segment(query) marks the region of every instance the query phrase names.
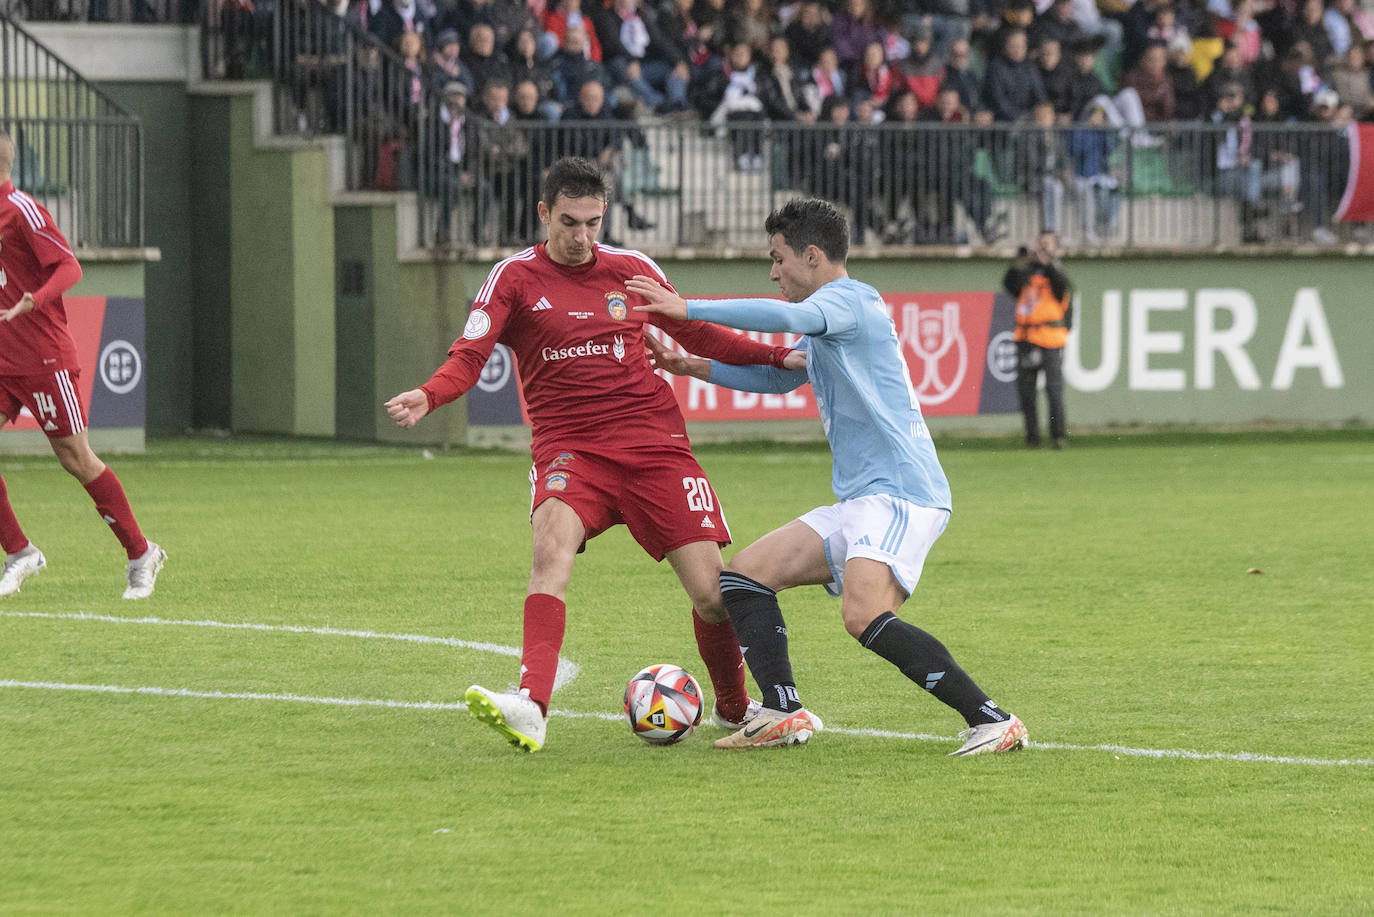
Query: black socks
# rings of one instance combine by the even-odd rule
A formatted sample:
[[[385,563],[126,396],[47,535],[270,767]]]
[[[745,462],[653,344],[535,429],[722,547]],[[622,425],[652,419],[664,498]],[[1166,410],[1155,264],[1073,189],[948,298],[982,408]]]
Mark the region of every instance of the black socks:
[[[1006,721],[1010,716],[990,700],[953,659],[944,645],[930,634],[898,618],[891,612],[885,612],[873,621],[859,638],[862,645],[892,663],[905,675],[939,700],[959,712],[970,726]]]
[[[760,583],[740,574],[724,571],[719,575],[723,601],[731,619],[747,665],[762,694],[761,702],[769,709],[791,712],[801,708],[788,656],[788,636],[775,591]]]

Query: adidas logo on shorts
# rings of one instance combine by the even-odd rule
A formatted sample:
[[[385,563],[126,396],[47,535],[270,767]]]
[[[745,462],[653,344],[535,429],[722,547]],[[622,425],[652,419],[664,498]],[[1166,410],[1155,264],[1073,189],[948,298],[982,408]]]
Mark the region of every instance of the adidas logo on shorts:
[[[701,524],[701,528],[707,528],[712,529],[716,527],[713,522],[709,516],[704,516]]]

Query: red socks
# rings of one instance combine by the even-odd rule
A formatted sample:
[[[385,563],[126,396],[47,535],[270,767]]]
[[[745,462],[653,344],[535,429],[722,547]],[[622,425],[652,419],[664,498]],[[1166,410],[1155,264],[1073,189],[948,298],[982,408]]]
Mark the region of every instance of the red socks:
[[[148,545],[134,517],[123,488],[115,473],[107,466],[104,472],[84,486],[94,501],[97,511],[108,524],[126,551],[128,558],[132,560],[141,557],[147,550]]]
[[[6,553],[15,553],[24,549],[29,543],[19,524],[8,499],[7,490],[3,478],[0,476],[0,545]]]
[[[735,723],[744,717],[748,701],[745,677],[745,665],[740,649],[739,641],[730,619],[715,623],[706,622],[693,608],[693,624],[699,652],[708,670],[716,700],[716,706],[722,716]]]
[[[566,621],[566,603],[551,595],[536,593],[527,595],[524,606],[524,626],[520,688],[528,690],[530,698],[535,701],[546,716],[557,670],[558,656],[564,637]]]

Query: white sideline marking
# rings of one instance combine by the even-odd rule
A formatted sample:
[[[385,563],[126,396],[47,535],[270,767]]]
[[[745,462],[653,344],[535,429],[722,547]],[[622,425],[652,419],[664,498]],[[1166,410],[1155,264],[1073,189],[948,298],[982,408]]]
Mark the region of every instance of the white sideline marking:
[[[152,617],[132,618],[82,613],[52,613],[0,611],[0,617],[37,618],[128,624],[141,624],[214,628],[220,629],[301,634],[387,640],[464,648],[520,658],[521,648],[488,643],[461,640],[456,638],[411,634],[392,634],[361,630],[348,630],[325,627],[311,627],[284,625],[272,625],[248,622],[222,622],[210,620],[180,620]],[[555,691],[571,682],[580,673],[580,667],[573,662],[559,658],[554,685]]]
[[[384,699],[319,697],[303,695],[244,692],[199,691],[150,686],[132,687],[125,686],[25,681],[0,679],[0,688],[12,688],[131,695],[147,695],[218,700],[247,700],[291,702],[344,707],[371,707],[445,711],[467,709],[463,702],[404,701]],[[1277,756],[1245,752],[1235,753],[1205,752],[1177,749],[1149,749],[1106,744],[1093,746],[1032,741],[1032,747],[1060,750],[1109,752],[1121,756],[1225,761],[1310,766],[1374,766],[1374,759],[1325,759]],[[874,738],[890,738],[947,743],[958,741],[953,737],[919,733],[907,733],[869,729],[827,728],[824,732]],[[598,712],[578,712],[553,709],[548,712],[550,716],[573,719],[622,720],[622,714]]]
[[[132,618],[81,613],[0,612],[0,617],[15,617],[199,627],[392,640],[423,644],[452,646],[520,657],[520,648],[446,637],[410,634],[390,634],[359,630],[203,620],[177,620],[152,617]],[[435,710],[467,710],[464,702],[404,701],[385,699],[317,697],[305,695],[246,692],[199,691],[149,686],[137,687],[25,681],[0,679],[0,688],[20,688],[118,694],[133,694],[210,699],[277,701],[337,706]],[[1204,752],[1182,749],[1149,749],[1110,744],[1080,745],[1032,740],[1032,747],[1057,750],[1109,752],[1119,756],[1195,760],[1213,760],[1310,766],[1374,766],[1374,759],[1328,759],[1277,756],[1248,752]],[[825,728],[825,732],[873,738],[889,738],[946,743],[957,741],[956,737],[869,729]],[[574,719],[620,720],[623,714],[550,710],[548,715]],[[565,686],[581,671],[579,665],[560,658],[554,688]]]

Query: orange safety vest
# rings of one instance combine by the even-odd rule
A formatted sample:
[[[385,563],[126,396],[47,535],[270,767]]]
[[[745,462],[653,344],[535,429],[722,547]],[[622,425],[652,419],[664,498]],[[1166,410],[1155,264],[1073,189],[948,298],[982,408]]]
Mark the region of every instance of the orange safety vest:
[[[1016,303],[1014,341],[1026,341],[1042,348],[1057,349],[1065,346],[1070,328],[1071,297],[1068,291],[1063,300],[1057,299],[1052,292],[1049,278],[1040,272],[1029,276]]]

